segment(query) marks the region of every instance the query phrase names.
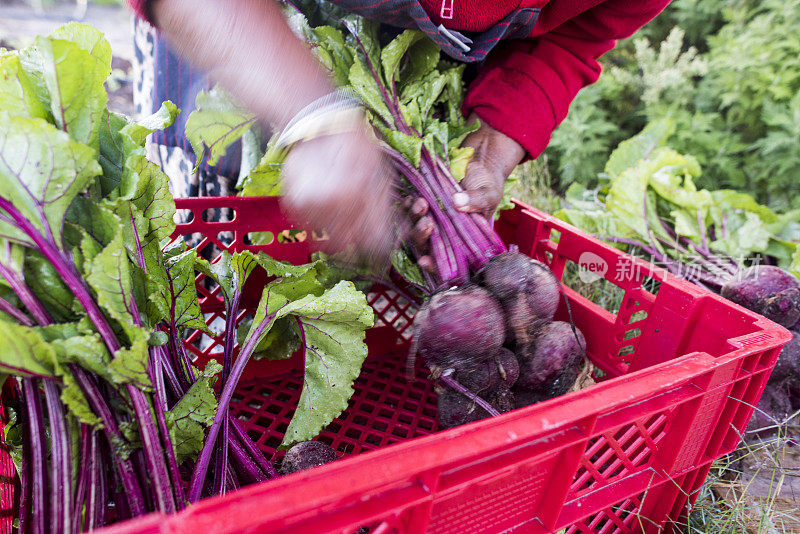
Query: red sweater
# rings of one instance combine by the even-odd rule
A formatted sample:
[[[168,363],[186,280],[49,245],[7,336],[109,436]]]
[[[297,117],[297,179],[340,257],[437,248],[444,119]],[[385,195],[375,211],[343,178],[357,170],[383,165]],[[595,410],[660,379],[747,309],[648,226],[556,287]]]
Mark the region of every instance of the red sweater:
[[[489,125],[520,143],[531,158],[535,158],[545,149],[556,126],[565,118],[570,104],[580,89],[596,81],[602,71],[598,58],[615,46],[617,39],[628,37],[663,10],[670,0],[467,0],[418,0],[435,24],[443,24],[448,29],[475,32],[488,30],[509,13],[521,7],[541,7],[541,12],[530,35],[525,39],[503,41],[490,53],[468,90],[463,109],[465,116],[473,112]],[[148,0],[127,0],[138,14],[145,17]]]

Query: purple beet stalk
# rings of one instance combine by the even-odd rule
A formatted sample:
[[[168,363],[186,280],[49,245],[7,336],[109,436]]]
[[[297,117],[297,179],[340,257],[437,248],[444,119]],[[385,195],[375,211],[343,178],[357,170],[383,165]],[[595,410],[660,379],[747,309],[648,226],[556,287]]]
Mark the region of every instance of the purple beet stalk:
[[[72,514],[72,461],[70,435],[67,429],[67,423],[60,397],[59,387],[52,381],[44,381],[42,385],[44,392],[48,415],[51,448],[50,479],[50,526],[52,532],[70,532],[73,521]]]
[[[30,514],[27,518],[26,531],[35,534],[44,534],[49,523],[49,509],[47,505],[48,487],[46,474],[47,466],[46,461],[44,420],[38,388],[37,379],[25,378],[22,382],[23,398],[27,414],[27,427],[30,438],[30,448],[26,458],[30,466],[30,479],[26,482],[30,487]]]
[[[271,324],[277,315],[277,311],[262,320],[254,329],[248,341],[242,349],[231,370],[231,375],[221,391],[216,414],[205,441],[204,446],[196,463],[189,489],[188,498],[190,502],[196,502],[200,499],[209,465],[223,422],[227,417],[227,412],[236,386],[260,338],[267,326]]]
[[[17,227],[28,235],[46,258],[53,266],[84,308],[111,354],[115,354],[121,347],[113,331],[95,302],[84,282],[53,241],[44,237],[6,198],[0,197],[0,209],[6,211]],[[136,386],[127,385],[126,390],[130,396],[138,424],[151,478],[152,486],[161,511],[170,512],[175,510],[174,500],[169,488],[169,479],[157,432],[146,396]]]

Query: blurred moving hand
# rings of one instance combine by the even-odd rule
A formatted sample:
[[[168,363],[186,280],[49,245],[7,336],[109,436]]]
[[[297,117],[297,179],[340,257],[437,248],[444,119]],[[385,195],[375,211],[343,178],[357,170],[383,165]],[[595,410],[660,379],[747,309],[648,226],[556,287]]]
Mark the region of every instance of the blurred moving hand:
[[[181,54],[198,67],[206,71],[245,105],[279,130],[309,104],[333,91],[330,81],[308,49],[291,31],[277,3],[272,0],[158,0],[152,4],[152,16],[159,29]],[[298,144],[291,151],[284,167],[286,197],[285,204],[290,213],[303,218],[315,227],[327,229],[333,247],[340,249],[352,244],[356,253],[380,262],[385,259],[392,247],[393,227],[390,174],[391,169],[365,129],[356,131],[323,136]]]

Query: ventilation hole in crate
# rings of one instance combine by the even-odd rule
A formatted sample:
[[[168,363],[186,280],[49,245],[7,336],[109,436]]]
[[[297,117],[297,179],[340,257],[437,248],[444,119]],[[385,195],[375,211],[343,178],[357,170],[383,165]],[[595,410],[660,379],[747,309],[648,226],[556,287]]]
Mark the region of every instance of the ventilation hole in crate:
[[[354,424],[361,425],[363,426],[367,424],[368,420],[367,418],[361,415],[356,415],[352,420]]]
[[[275,428],[277,432],[281,434],[285,434],[286,430],[288,429],[288,425],[287,423],[282,421],[283,422],[278,423]]]
[[[393,412],[390,410],[383,408],[381,408],[378,413],[378,416],[389,419],[393,417]]]
[[[409,425],[413,423],[413,417],[410,415],[403,413],[401,413],[398,417],[398,421],[401,423]],[[409,409],[413,410],[413,407]]]
[[[628,330],[625,334],[623,338],[623,342],[624,341],[635,338],[641,335],[641,331],[638,327],[634,329]]]
[[[333,442],[333,439],[329,436],[325,435],[321,435],[316,438],[316,440],[326,444],[330,446],[332,446]]]
[[[344,435],[349,438],[356,440],[360,437],[361,433],[357,430],[353,428],[350,428],[346,430]]]
[[[235,235],[233,231],[222,231],[218,232],[216,237],[219,244],[220,244],[227,250],[230,246],[233,241],[234,241]]]
[[[375,406],[367,403],[361,403],[359,407],[360,411],[371,413],[375,410]]]
[[[394,328],[399,332],[404,332],[406,328],[409,324],[409,320],[404,316],[400,316],[394,323]]]
[[[280,243],[297,243],[306,241],[308,238],[308,233],[306,230],[298,229],[287,229],[278,233],[277,240]]]
[[[272,419],[268,419],[263,417],[259,417],[256,421],[256,425],[257,424],[265,428],[269,428],[273,421]]]
[[[645,290],[654,295],[657,295],[660,289],[661,282],[651,277],[645,277],[642,282],[641,287]]]
[[[561,237],[561,233],[558,229],[552,228],[550,232],[549,238],[551,242],[558,243]]]
[[[255,245],[268,245],[273,243],[275,238],[274,233],[267,231],[263,231],[261,232],[250,232],[245,235],[244,239],[246,244]]]
[[[197,247],[199,253],[201,248],[204,248],[209,241],[203,233],[197,232],[192,233],[184,234],[183,238],[189,248],[193,248]]]
[[[219,208],[207,208],[201,212],[201,220],[204,222],[219,222]],[[235,209],[230,208],[226,208],[230,215],[226,217],[226,222],[235,221],[237,213]]]
[[[640,310],[631,315],[631,317],[628,324],[632,324],[646,319],[648,315],[647,311],[643,310]],[[637,306],[639,305],[638,302],[634,305]]]
[[[327,241],[330,239],[328,233],[324,230],[320,231],[316,230],[312,230],[311,237],[312,241]]]
[[[563,283],[585,298],[606,310],[616,315],[619,311],[625,295],[624,290],[605,279],[598,276],[599,272],[592,276],[591,272],[597,268],[589,266],[585,270],[572,260],[567,260],[562,278]]]
[[[387,424],[381,421],[375,421],[372,426],[373,429],[382,432],[387,430],[388,426]]]
[[[284,402],[284,403],[292,399],[291,395],[287,394],[283,392],[279,392],[276,397],[277,402]]]
[[[396,304],[400,309],[405,310],[408,305],[412,304],[406,298],[402,296],[398,296],[396,300]]]
[[[192,211],[188,209],[176,209],[175,213],[173,216],[173,222],[176,224],[188,224],[194,220],[194,215]]]
[[[544,251],[544,255],[545,263],[549,266],[551,266],[553,261],[553,256],[552,252],[548,251]]]
[[[396,436],[401,438],[405,438],[408,436],[408,432],[406,429],[399,427],[395,427],[392,432],[392,434]]]
[[[235,402],[233,403],[239,402],[243,400],[243,397],[238,394],[234,393],[231,398],[231,402]]]
[[[337,449],[336,450],[344,454],[349,454],[353,451],[354,447],[350,444],[343,442],[338,445]]]
[[[383,320],[391,325],[398,316],[399,312],[393,307],[387,309],[383,314]]]
[[[634,353],[634,347],[631,345],[627,345],[620,348],[617,357],[622,358],[629,355]]]
[[[272,436],[268,437],[265,443],[267,447],[274,449],[276,449],[281,445],[282,441],[281,439],[275,436]]]
[[[368,434],[365,439],[365,440],[368,444],[376,446],[380,446],[381,442],[381,438],[380,437],[373,434]]]
[[[418,426],[426,430],[432,430],[433,426],[433,423],[423,419],[419,419]]]
[[[255,410],[261,409],[262,403],[257,401],[253,399],[253,400],[248,401],[247,406]]]
[[[254,442],[258,442],[258,440],[262,437],[262,433],[254,429],[247,429],[247,434]]]
[[[373,308],[380,314],[384,312],[391,303],[390,303],[385,294],[372,294],[368,297],[368,301]]]

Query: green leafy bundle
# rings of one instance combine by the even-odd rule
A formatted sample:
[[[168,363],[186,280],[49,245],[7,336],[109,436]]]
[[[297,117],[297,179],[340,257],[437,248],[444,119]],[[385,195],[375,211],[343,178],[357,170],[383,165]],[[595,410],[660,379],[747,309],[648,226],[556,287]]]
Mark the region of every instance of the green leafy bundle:
[[[298,349],[305,354],[305,382],[300,403],[284,439],[284,445],[312,438],[345,408],[366,353],[364,333],[373,323],[373,311],[351,282],[334,280],[321,260],[298,268],[260,254],[224,252],[213,264],[201,259],[180,240],[173,242],[175,205],[164,173],[145,158],[145,136],[172,124],[179,111],[168,101],[153,115],[137,121],[108,111],[103,83],[110,73],[111,49],[100,32],[88,26],[70,23],[19,52],[0,52],[0,330],[7,342],[0,358],[0,371],[9,374],[19,402],[9,407],[12,418],[5,436],[14,452],[22,484],[19,518],[21,531],[43,531],[48,523],[62,533],[90,530],[104,524],[109,503],[114,500],[118,520],[152,511],[174,512],[205,495],[276,476],[275,470],[230,415],[229,402],[245,365],[254,353],[285,359]],[[198,303],[194,280],[199,272],[219,283],[228,312],[222,361],[198,370],[187,356],[183,340],[189,330],[208,330]],[[257,267],[272,276],[234,363],[237,340],[236,324],[244,282]],[[193,470],[187,495],[180,473]]]
[[[675,125],[669,120],[663,120],[652,123],[639,134],[621,144],[612,154],[605,167],[605,177],[598,189],[588,190],[576,183],[568,189],[563,208],[556,214],[569,222],[606,240],[620,245],[657,263],[678,275],[716,290],[746,265],[767,258],[800,276],[800,244],[798,240],[798,211],[780,215],[758,203],[749,195],[731,190],[714,190],[698,189],[695,183],[700,176],[700,166],[693,157],[682,155],[664,144]]]

